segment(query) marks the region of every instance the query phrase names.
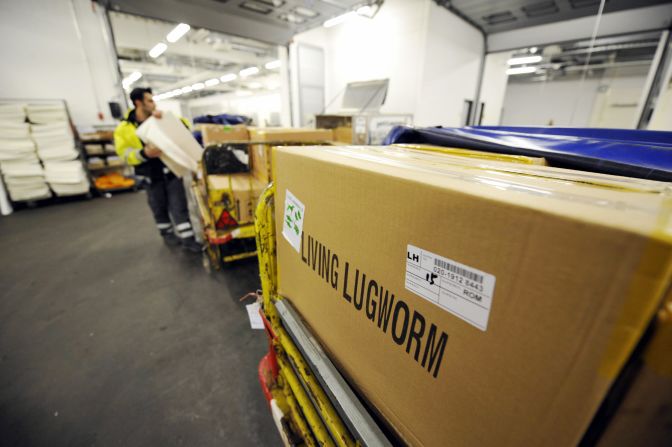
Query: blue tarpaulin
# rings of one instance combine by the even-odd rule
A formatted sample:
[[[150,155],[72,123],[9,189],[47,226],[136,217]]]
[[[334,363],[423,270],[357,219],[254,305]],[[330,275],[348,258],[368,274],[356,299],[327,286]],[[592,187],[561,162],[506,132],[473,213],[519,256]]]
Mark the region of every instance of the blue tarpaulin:
[[[205,115],[199,116],[193,119],[193,124],[213,124],[230,125],[247,124],[250,122],[250,118],[240,115],[222,114],[217,115]]]
[[[455,147],[510,154],[544,157],[553,166],[663,181],[672,181],[672,132],[607,129],[538,127],[493,127],[489,126],[454,128],[433,127],[425,128],[412,128],[404,126],[395,126],[386,137],[384,144],[429,144],[447,147]]]

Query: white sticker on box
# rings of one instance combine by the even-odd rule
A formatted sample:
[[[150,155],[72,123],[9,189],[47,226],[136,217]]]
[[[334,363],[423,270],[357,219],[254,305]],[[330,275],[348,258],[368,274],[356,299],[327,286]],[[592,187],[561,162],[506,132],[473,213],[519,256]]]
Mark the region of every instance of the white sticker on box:
[[[303,231],[303,223],[305,216],[305,206],[288,190],[286,190],[283,225],[283,229],[282,233],[285,238],[296,251],[300,252],[302,229]]]
[[[444,309],[483,331],[487,329],[488,322],[496,280],[495,276],[409,244],[407,250],[405,285],[406,289]]]

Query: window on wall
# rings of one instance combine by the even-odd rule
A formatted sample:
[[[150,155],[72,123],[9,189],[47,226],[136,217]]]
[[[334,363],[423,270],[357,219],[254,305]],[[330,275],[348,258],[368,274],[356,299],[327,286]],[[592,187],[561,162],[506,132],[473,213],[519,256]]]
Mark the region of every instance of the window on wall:
[[[547,126],[625,128],[636,128],[645,100],[645,88],[660,39],[659,31],[632,35],[604,37],[597,38],[592,48],[589,39],[550,45],[526,47],[506,54],[502,68],[508,76],[500,120],[502,126]]]
[[[278,58],[278,48],[274,45],[190,26],[184,23],[173,23],[110,11],[110,16],[124,89],[128,92],[138,86],[152,88],[159,109],[168,110],[190,119],[200,115],[225,113],[245,115],[253,119],[254,125],[265,126],[279,125],[281,108],[280,91],[281,86],[280,75],[281,63]]]

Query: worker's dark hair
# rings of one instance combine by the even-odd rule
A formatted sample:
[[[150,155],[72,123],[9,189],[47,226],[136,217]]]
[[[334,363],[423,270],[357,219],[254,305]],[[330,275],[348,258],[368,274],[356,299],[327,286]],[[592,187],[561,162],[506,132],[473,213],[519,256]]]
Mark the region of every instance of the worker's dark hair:
[[[145,92],[146,93],[148,93],[152,94],[152,89],[150,88],[136,87],[131,91],[130,96],[131,101],[134,107],[135,105],[135,101],[140,100],[138,101],[143,101]]]

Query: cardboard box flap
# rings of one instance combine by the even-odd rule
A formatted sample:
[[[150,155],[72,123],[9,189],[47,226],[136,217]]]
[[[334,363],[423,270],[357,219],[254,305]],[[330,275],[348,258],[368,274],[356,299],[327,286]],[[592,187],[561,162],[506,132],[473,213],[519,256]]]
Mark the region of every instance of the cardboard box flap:
[[[463,157],[456,153],[447,152],[433,153],[414,148],[394,145],[396,146],[351,146],[347,148],[340,148],[340,153],[354,157],[360,157],[364,154],[369,154],[372,161],[377,160],[382,163],[400,166],[414,162],[421,162],[427,164],[441,166],[452,166],[457,165],[485,170],[491,170],[543,178],[549,180],[570,181],[588,186],[645,192],[663,192],[667,190],[672,191],[669,183],[642,179],[567,169],[547,166],[540,166],[521,163],[517,160],[486,158],[479,160],[480,157]],[[522,157],[534,159],[533,157]]]
[[[530,165],[540,165],[547,166],[546,159],[539,157],[532,157],[517,155],[502,154],[491,152],[487,152],[470,149],[434,146],[421,144],[395,144],[396,147],[439,153],[447,155],[451,155],[468,157],[494,161],[500,161]]]
[[[228,174],[219,174],[217,175],[207,175],[206,178],[208,189],[213,190],[228,190],[231,188],[230,175]]]
[[[212,190],[231,190],[235,192],[241,191],[262,190],[265,186],[263,183],[256,179],[249,173],[242,173],[238,174],[233,174],[211,175],[207,175],[208,187]]]
[[[253,142],[268,142],[272,143],[293,142],[299,143],[302,142],[325,142],[333,140],[333,133],[331,129],[288,128],[258,128],[250,131],[250,140]]]
[[[249,132],[247,126],[243,125],[227,125],[205,124],[201,126],[201,128],[204,146],[208,146],[225,142],[236,141],[249,141]]]
[[[303,157],[315,159],[438,187],[452,189],[463,193],[523,207],[602,225],[619,228],[668,241],[672,240],[672,190],[668,183],[541,166],[523,166],[513,163],[473,160],[467,158],[433,154],[415,151],[412,157],[405,156],[402,150],[371,146],[345,147],[341,146],[309,147],[279,147],[280,152],[291,152]]]

